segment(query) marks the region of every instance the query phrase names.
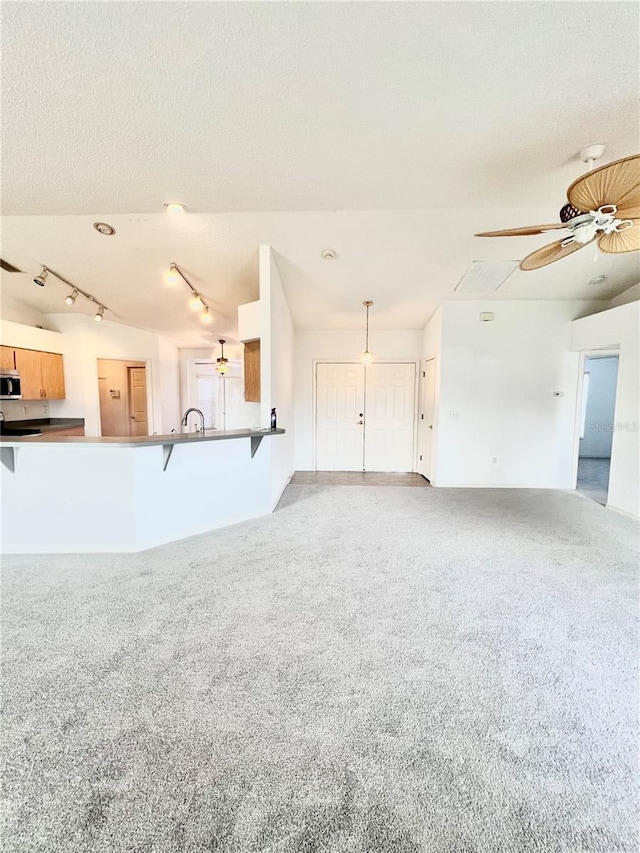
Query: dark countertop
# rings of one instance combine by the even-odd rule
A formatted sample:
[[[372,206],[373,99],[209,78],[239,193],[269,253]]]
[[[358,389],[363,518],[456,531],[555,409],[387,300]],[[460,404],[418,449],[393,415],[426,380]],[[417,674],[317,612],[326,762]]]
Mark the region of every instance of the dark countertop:
[[[29,428],[38,429],[43,433],[52,430],[79,427],[84,427],[85,422],[83,418],[40,418],[38,419],[29,419],[14,421],[5,421],[0,424],[0,433],[7,435],[14,429],[22,429]]]
[[[241,430],[206,430],[204,435],[197,433],[142,436],[137,437],[127,436],[111,437],[71,436],[41,435],[37,436],[11,437],[6,434],[0,437],[0,444],[7,446],[21,446],[31,444],[72,444],[95,445],[117,445],[127,447],[132,447],[164,445],[245,438],[262,438],[286,433],[284,429],[272,429],[258,430],[245,429]]]

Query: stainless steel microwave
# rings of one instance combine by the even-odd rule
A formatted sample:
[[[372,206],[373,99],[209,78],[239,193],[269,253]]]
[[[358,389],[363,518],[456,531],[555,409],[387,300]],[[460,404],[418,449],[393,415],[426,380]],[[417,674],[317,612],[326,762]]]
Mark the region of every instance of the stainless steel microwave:
[[[4,370],[0,372],[0,399],[21,399],[21,388],[20,375],[18,371],[12,371]]]

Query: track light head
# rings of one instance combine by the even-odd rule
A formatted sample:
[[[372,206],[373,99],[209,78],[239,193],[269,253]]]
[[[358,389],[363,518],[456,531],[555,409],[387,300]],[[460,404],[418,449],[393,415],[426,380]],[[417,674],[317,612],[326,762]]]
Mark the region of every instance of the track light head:
[[[33,278],[34,283],[42,287],[44,287],[48,275],[48,271],[43,264],[40,274]]]
[[[206,308],[204,301],[198,293],[194,293],[189,302],[190,308],[195,311],[202,310]]]
[[[71,293],[68,294],[65,299],[66,304],[71,305],[75,304],[78,294],[78,290],[74,288]]]
[[[205,307],[200,317],[201,321],[205,324],[212,324],[213,318],[210,312],[208,307]]]
[[[94,316],[94,321],[99,322],[103,321],[104,317],[104,313],[105,309],[102,305],[100,305],[95,315]]]

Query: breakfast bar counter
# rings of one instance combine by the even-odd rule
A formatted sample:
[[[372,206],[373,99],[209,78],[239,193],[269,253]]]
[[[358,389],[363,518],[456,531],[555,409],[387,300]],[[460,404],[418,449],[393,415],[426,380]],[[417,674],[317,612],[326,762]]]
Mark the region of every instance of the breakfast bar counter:
[[[274,508],[281,490],[272,482],[271,446],[286,430],[250,430],[246,429],[132,437],[37,436],[0,438],[0,473],[2,480],[2,552],[7,553],[124,552],[137,551],[270,513]]]

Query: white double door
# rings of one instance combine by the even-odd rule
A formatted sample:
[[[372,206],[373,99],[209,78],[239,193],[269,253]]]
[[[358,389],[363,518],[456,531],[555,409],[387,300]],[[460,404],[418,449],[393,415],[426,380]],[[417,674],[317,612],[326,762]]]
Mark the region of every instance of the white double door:
[[[316,469],[334,471],[386,471],[413,472],[414,460],[415,400],[415,363],[377,363],[367,366],[351,363],[318,363],[316,367]]]

